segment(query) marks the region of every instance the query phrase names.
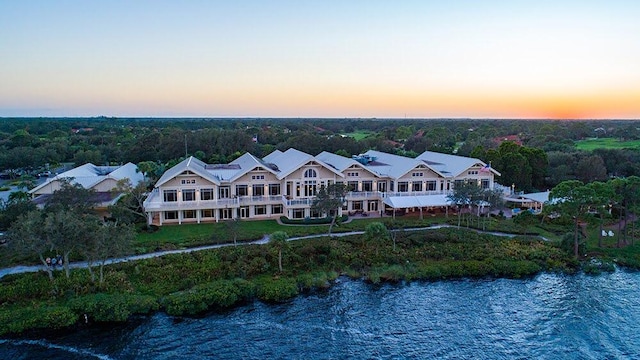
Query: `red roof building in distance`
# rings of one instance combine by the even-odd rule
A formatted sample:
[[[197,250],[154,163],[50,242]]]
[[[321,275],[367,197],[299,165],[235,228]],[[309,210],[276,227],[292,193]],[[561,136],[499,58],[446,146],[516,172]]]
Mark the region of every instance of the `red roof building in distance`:
[[[521,146],[523,145],[522,141],[519,137],[518,135],[505,135],[507,136],[502,136],[493,138],[493,142],[499,146],[502,142],[509,141],[516,143],[516,144]]]

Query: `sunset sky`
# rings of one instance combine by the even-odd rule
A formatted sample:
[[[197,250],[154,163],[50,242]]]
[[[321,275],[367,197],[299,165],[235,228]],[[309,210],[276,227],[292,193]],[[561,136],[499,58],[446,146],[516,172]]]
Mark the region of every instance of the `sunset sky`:
[[[146,1],[0,0],[0,117],[17,116],[281,117],[542,118],[640,118],[640,0],[579,0],[359,1],[276,1]]]

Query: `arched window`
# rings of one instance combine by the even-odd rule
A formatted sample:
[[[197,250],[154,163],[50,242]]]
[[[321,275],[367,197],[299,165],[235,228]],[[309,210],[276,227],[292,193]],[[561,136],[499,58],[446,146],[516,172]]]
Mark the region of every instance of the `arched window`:
[[[315,170],[313,169],[307,169],[304,174],[304,177],[307,178],[316,178],[317,176],[317,174]]]

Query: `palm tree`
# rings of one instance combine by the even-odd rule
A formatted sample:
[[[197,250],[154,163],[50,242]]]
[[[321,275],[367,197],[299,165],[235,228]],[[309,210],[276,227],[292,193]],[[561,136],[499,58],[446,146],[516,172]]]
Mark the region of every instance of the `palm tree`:
[[[279,272],[283,272],[282,261],[282,255],[284,250],[288,249],[289,245],[288,241],[288,234],[283,231],[278,231],[271,234],[269,244],[277,251],[278,255],[278,264]]]

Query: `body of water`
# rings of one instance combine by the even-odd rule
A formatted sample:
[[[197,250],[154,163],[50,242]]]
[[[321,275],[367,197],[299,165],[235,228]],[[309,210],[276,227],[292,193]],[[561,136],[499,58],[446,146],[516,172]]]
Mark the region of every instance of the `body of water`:
[[[285,304],[271,305],[256,302],[222,313],[215,313],[199,318],[176,319],[161,313],[126,325],[91,327],[72,333],[51,334],[41,338],[21,339],[0,339],[0,359],[306,359],[570,359],[615,359],[640,358],[640,273],[618,271],[598,276],[543,274],[531,279],[462,280],[375,286],[341,277],[331,290],[300,296]]]

